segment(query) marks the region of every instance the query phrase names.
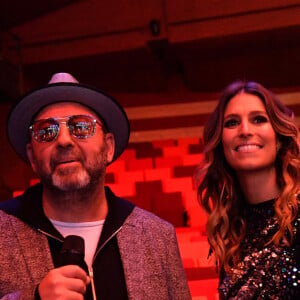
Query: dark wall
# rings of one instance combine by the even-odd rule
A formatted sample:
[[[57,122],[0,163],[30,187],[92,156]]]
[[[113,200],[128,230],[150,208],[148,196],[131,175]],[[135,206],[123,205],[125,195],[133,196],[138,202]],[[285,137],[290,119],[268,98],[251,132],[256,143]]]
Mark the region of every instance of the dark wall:
[[[6,121],[8,113],[10,109],[11,105],[7,104],[1,104],[0,109],[0,141],[1,139],[0,150],[1,155],[0,158],[0,201],[11,197],[13,191],[26,188],[29,184],[29,178],[32,178],[34,175],[29,166],[20,159],[19,159],[8,142],[6,131]]]

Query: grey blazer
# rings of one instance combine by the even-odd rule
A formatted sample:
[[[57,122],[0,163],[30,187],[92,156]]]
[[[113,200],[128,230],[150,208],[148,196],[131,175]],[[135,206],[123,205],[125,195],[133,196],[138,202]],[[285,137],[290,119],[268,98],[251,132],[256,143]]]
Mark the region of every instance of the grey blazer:
[[[160,219],[154,215],[139,208],[135,207],[124,223],[117,236],[125,277],[129,299],[135,300],[144,299],[158,300],[170,299],[187,300],[191,299],[187,281],[180,256],[174,226]],[[7,300],[28,299],[34,299],[34,291],[36,286],[53,266],[50,250],[46,236],[30,227],[15,217],[0,210],[0,299]]]

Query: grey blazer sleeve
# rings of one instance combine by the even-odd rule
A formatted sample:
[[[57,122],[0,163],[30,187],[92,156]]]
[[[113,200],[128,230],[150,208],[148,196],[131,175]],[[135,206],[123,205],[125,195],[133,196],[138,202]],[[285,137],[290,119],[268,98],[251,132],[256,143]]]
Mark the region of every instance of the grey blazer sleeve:
[[[34,299],[34,292],[37,285],[53,266],[52,260],[47,239],[44,235],[34,230],[13,216],[7,214],[0,210],[0,299],[10,300],[23,299]]]

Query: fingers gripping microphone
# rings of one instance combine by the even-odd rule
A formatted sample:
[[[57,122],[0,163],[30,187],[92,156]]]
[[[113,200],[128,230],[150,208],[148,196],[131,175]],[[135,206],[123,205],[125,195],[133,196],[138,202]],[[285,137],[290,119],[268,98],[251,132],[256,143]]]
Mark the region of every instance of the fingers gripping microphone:
[[[87,265],[84,260],[85,253],[85,249],[84,240],[82,237],[74,235],[68,235],[70,236],[66,236],[63,244],[58,258],[58,262],[59,266],[72,265],[76,265],[83,269],[88,274],[88,270]],[[84,296],[84,299],[92,299],[92,291],[90,285],[88,285],[87,288],[86,292]],[[97,299],[95,295],[93,299]]]
[[[74,235],[70,235],[65,238],[59,257],[59,266],[70,265],[77,265],[83,269],[86,270],[86,265],[84,261],[85,249],[84,243],[84,239],[82,237]]]

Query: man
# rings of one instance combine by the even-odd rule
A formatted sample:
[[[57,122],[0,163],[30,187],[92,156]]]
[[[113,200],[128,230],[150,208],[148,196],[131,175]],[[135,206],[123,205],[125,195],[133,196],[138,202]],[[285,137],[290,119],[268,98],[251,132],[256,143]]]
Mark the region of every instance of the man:
[[[106,167],[120,156],[129,141],[129,124],[125,112],[115,100],[97,89],[81,84],[69,73],[59,73],[53,75],[48,85],[26,94],[11,111],[7,124],[9,142],[22,159],[30,163],[32,168],[40,178],[41,183],[28,189],[24,194],[0,205],[0,298],[7,299],[156,299],[190,299],[187,281],[179,254],[175,231],[172,225],[122,199],[115,196],[109,188],[104,186]],[[85,243],[84,263],[80,264],[64,261],[64,248],[70,235],[81,236]],[[66,256],[83,255],[77,248],[72,246]]]

